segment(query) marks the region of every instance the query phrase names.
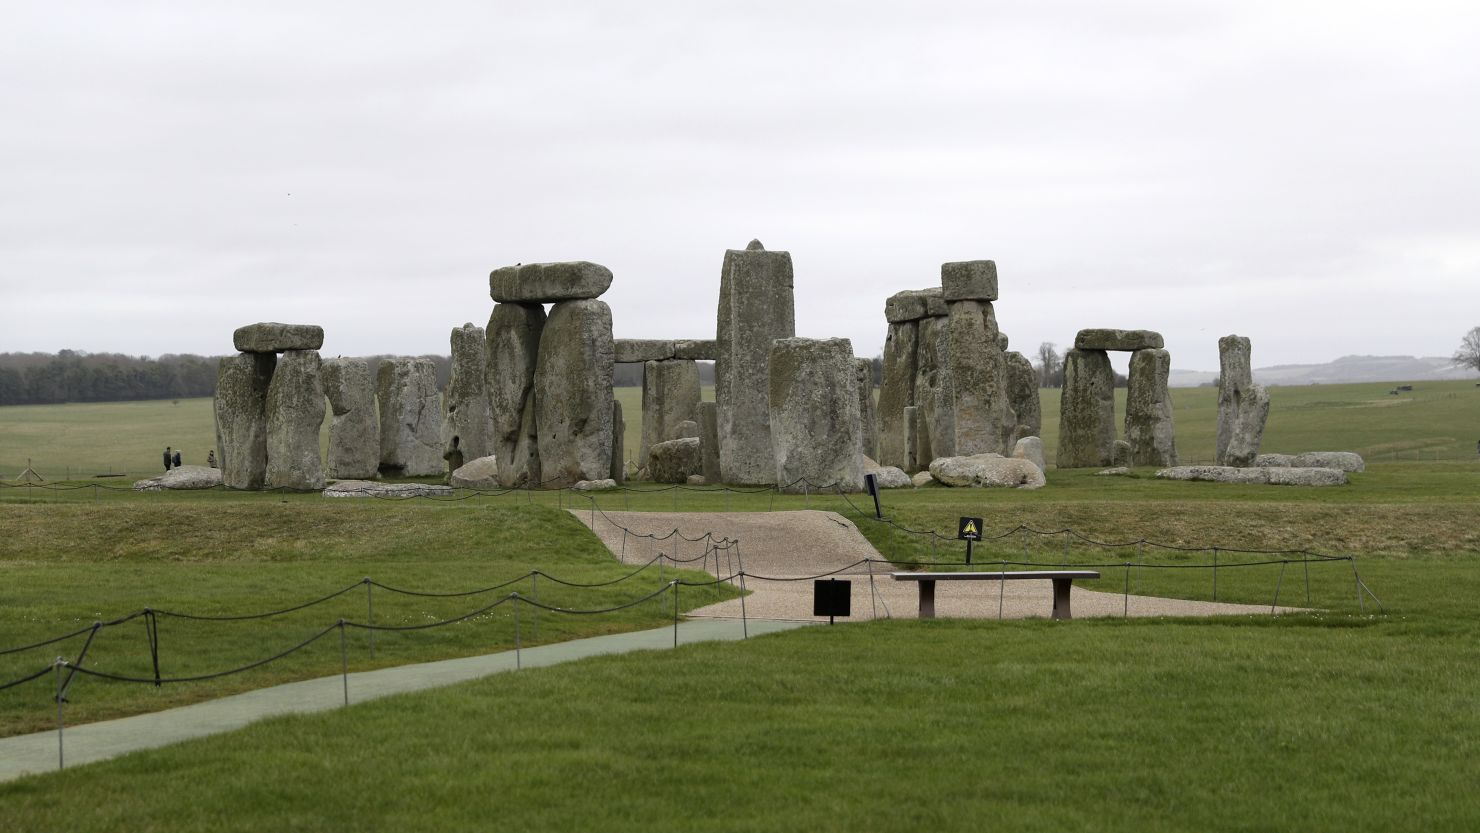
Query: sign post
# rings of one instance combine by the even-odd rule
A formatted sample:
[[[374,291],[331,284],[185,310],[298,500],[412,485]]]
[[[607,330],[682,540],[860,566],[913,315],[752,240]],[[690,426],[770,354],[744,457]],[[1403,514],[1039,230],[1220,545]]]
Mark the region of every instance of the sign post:
[[[883,519],[878,486],[876,477],[873,473],[865,474],[865,482],[866,488],[873,500],[877,519]]]
[[[966,541],[966,564],[972,564],[973,548],[973,543],[982,540],[983,519],[978,517],[960,517],[958,524],[958,539]]]

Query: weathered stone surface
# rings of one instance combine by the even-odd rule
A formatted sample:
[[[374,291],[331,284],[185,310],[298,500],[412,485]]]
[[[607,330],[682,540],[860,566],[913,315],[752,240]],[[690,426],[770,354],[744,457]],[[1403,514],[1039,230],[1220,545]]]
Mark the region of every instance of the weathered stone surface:
[[[661,483],[685,483],[689,476],[701,473],[702,465],[701,441],[696,438],[685,438],[656,443],[649,451],[647,470],[649,479]]]
[[[500,484],[507,489],[541,481],[533,391],[534,376],[540,340],[546,320],[544,309],[540,305],[496,304],[487,326],[487,389],[493,426],[493,454],[498,460]]]
[[[1252,383],[1251,346],[1248,338],[1231,335],[1219,339],[1220,365],[1217,432],[1215,461],[1220,465],[1249,466],[1257,456],[1269,407],[1267,394],[1262,387]]]
[[[1291,464],[1295,467],[1321,468],[1336,469],[1350,473],[1357,473],[1365,471],[1365,462],[1361,456],[1353,452],[1308,452],[1296,455]]]
[[[718,354],[718,345],[717,340],[682,339],[674,341],[674,358],[681,359],[714,361]]]
[[[456,437],[466,460],[494,454],[494,430],[487,384],[487,356],[485,330],[470,323],[451,330],[451,371],[446,400],[446,416],[443,443],[444,447],[449,446]]]
[[[985,302],[992,302],[998,300],[998,278],[995,262],[990,260],[977,260],[973,261],[951,262],[943,263],[941,267],[941,286],[944,301],[948,303],[965,300]]]
[[[1123,466],[1119,466],[1095,472],[1095,476],[1131,476],[1131,470],[1127,467]]]
[[[498,477],[498,468],[496,458],[490,455],[471,460],[452,472],[448,482],[452,487],[479,490],[499,490],[501,486]]]
[[[1014,421],[1009,406],[1007,360],[997,344],[998,327],[990,302],[969,300],[950,302],[948,322],[955,433],[955,453],[961,457],[984,453],[1002,453],[1009,450]]]
[[[997,341],[998,348],[1005,353],[1009,351],[1010,340],[1007,335],[999,330]]]
[[[1071,349],[1064,357],[1064,378],[1061,402],[1060,435],[1056,461],[1058,468],[1102,467],[1113,464],[1115,436],[1114,413],[1114,373],[1106,351]]]
[[[606,491],[618,488],[618,483],[616,479],[608,478],[609,479],[591,480],[582,480],[575,483],[571,488],[577,491]]]
[[[642,401],[642,432],[638,460],[644,460],[652,446],[660,442],[677,438],[680,424],[688,420],[697,423],[701,392],[697,363],[692,360],[648,361],[644,367]]]
[[[1113,464],[1118,467],[1129,466],[1131,447],[1128,441],[1118,439],[1114,441],[1112,460]]]
[[[612,406],[612,451],[609,478],[619,485],[625,482],[625,421],[620,401],[613,399]]]
[[[618,363],[644,363],[650,361],[661,361],[675,358],[675,342],[671,340],[655,340],[615,339],[614,344],[614,361]]]
[[[1129,330],[1098,328],[1082,329],[1076,335],[1075,348],[1083,350],[1134,351],[1149,349],[1162,349],[1165,341],[1160,333],[1147,330]]]
[[[911,481],[915,488],[921,488],[932,484],[936,484],[936,481],[928,470],[923,470],[916,473],[911,477]]]
[[[718,407],[721,471],[725,483],[752,485],[775,483],[776,471],[768,399],[768,362],[772,341],[795,336],[795,318],[792,263],[789,253],[749,249],[726,251],[723,264],[717,318],[716,399]]]
[[[1157,471],[1155,477],[1165,479],[1250,484],[1321,486],[1345,485],[1347,481],[1346,473],[1338,469],[1306,468],[1207,466],[1178,466]]]
[[[1036,436],[1027,436],[1016,441],[1011,456],[1018,459],[1025,459],[1037,466],[1041,471],[1045,471],[1047,467],[1042,440]]]
[[[267,398],[267,462],[265,487],[303,491],[322,490],[326,481],[320,454],[320,432],[325,414],[325,395],[320,372],[320,356],[315,350],[290,350],[283,353],[272,376]]]
[[[822,487],[858,491],[864,487],[859,435],[860,427],[859,404],[851,342],[846,339],[825,339],[787,338],[774,341],[770,351],[769,410],[774,446],[774,481],[784,489],[797,492]]]
[[[708,483],[721,483],[721,471],[719,453],[718,422],[717,405],[712,402],[701,402],[699,407],[702,468],[702,473]]]
[[[935,480],[943,485],[957,487],[1009,487],[1031,489],[1041,488],[1047,483],[1042,470],[1028,460],[1019,458],[1006,458],[990,452],[976,455],[941,458],[931,462],[930,473]]]
[[[1130,361],[1124,436],[1129,445],[1129,466],[1177,466],[1173,410],[1168,384],[1170,353],[1163,349],[1142,349],[1133,353]]]
[[[918,336],[918,324],[913,321],[889,324],[883,352],[883,368],[877,403],[878,441],[876,458],[887,466],[911,469],[912,449],[908,446],[904,421],[904,408],[915,404],[916,360]]]
[[[1011,440],[1015,442],[1023,438],[1040,436],[1042,424],[1041,402],[1038,375],[1028,358],[1017,352],[1006,352],[1004,356],[1007,372],[1007,392],[1009,408],[1015,418],[1015,425]]]
[[[219,365],[217,388],[213,403],[218,451],[224,485],[234,489],[251,490],[261,489],[265,483],[267,459],[267,395],[277,358],[274,353],[245,354],[221,358]]]
[[[541,475],[545,483],[563,487],[580,480],[603,479],[610,470],[612,435],[611,431],[613,360],[612,316],[609,307],[600,300],[571,300],[554,304],[540,338],[534,389]]]
[[[378,475],[380,454],[380,443],[374,384],[371,379],[368,362],[362,359],[337,358],[323,361],[321,365],[322,384],[332,412],[326,469],[327,477],[337,479],[369,479]]]
[[[955,456],[956,440],[948,318],[932,317],[919,321],[919,338],[917,354],[917,376],[915,385],[917,430],[916,465],[924,468],[936,457]]]
[[[928,299],[931,293],[925,290],[907,290],[895,294],[886,299],[885,310],[886,321],[891,324],[912,322],[928,316]]]
[[[443,474],[442,412],[434,365],[430,360],[417,358],[395,358],[382,361],[377,371],[377,392],[380,420],[380,471],[393,476],[427,476]]]
[[[919,452],[921,440],[919,428],[918,406],[907,406],[904,410],[905,440],[905,464],[900,467],[908,473],[913,473],[919,470]]]
[[[490,273],[490,294],[493,300],[500,303],[551,303],[569,300],[594,299],[602,295],[610,286],[614,276],[608,268],[591,262],[590,261],[524,264],[496,269]]]
[[[1294,463],[1295,456],[1284,454],[1259,454],[1255,458],[1251,465],[1255,467],[1267,468],[1268,467],[1291,467]]]
[[[858,395],[860,419],[859,434],[861,453],[869,457],[877,457],[879,438],[877,410],[873,393],[874,388],[872,363],[869,359],[855,358],[855,389]]]
[[[910,476],[900,469],[893,466],[877,466],[866,468],[865,474],[874,475],[878,488],[910,488],[914,485]]]
[[[938,287],[932,287],[923,291],[926,303],[926,317],[946,317],[948,313],[948,304],[944,299],[942,289]]]
[[[410,483],[386,483],[362,480],[342,480],[330,485],[322,491],[322,496],[330,498],[380,498],[449,497],[455,494],[451,486]]]
[[[164,474],[133,482],[132,491],[193,490],[214,488],[223,484],[222,472],[215,468],[191,465],[184,465],[174,468]]]
[[[686,484],[692,486],[702,486],[707,485],[707,480],[700,474],[689,475],[686,481]]]
[[[685,420],[679,424],[675,431],[674,439],[691,438],[701,438],[699,426],[697,422],[693,420]]]
[[[325,331],[318,325],[288,324],[273,322],[263,322],[240,327],[233,333],[233,340],[236,350],[245,353],[280,353],[290,350],[319,350],[322,346]]]

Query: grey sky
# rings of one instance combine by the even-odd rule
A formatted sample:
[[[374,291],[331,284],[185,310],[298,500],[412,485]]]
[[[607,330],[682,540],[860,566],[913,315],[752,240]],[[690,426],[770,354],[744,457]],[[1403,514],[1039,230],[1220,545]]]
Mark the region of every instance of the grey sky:
[[[753,3],[8,3],[0,20],[0,289],[0,350],[227,353],[234,327],[262,319],[323,324],[326,355],[445,352],[450,327],[488,319],[487,271],[513,262],[588,259],[609,265],[617,277],[609,294],[618,337],[712,337],[721,255],[755,237],[794,256],[799,335],[850,337],[859,356],[878,353],[884,338],[883,299],[897,290],[938,284],[941,261],[994,258],[1001,278],[998,320],[1024,352],[1093,325],[1160,329],[1178,368],[1216,368],[1216,337],[1233,332],[1253,337],[1255,365],[1326,360],[1349,353],[1447,355],[1480,316],[1480,8],[1468,3],[1100,2]]]

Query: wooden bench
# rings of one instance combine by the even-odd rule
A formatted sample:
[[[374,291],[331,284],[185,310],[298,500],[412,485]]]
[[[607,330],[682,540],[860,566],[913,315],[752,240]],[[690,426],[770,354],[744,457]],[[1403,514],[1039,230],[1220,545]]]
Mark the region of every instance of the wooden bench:
[[[935,582],[940,581],[997,581],[1043,579],[1052,581],[1053,589],[1052,619],[1071,619],[1070,598],[1071,585],[1074,579],[1098,579],[1101,575],[1098,571],[1080,570],[1052,571],[940,572],[895,572],[890,575],[897,581],[913,581],[919,584],[919,618],[935,618]]]

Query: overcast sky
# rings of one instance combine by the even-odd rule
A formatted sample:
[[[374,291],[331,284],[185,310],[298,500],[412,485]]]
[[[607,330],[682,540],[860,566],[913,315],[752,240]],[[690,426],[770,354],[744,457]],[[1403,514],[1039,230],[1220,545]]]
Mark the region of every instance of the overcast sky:
[[[325,355],[447,353],[451,327],[489,318],[488,270],[518,262],[589,259],[610,266],[616,337],[713,337],[722,252],[755,238],[794,257],[798,335],[850,337],[859,356],[881,351],[884,299],[897,290],[937,285],[942,261],[994,258],[1000,274],[999,321],[1019,350],[1066,343],[1084,326],[1161,330],[1178,369],[1216,369],[1219,335],[1250,335],[1256,365],[1324,361],[1346,354],[1449,355],[1480,318],[1480,10],[1474,3],[1141,2],[927,3],[689,2],[153,3],[7,2],[0,14],[0,350],[226,354],[236,326],[263,320],[322,324]]]

